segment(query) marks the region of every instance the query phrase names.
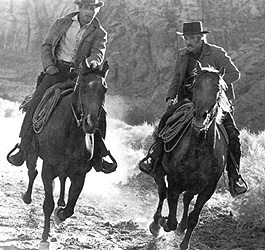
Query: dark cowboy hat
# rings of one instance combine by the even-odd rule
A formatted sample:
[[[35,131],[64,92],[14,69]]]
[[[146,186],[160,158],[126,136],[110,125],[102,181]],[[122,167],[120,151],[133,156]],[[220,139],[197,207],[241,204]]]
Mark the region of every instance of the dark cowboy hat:
[[[203,31],[202,22],[198,21],[194,22],[189,22],[183,23],[183,30],[182,34],[181,32],[175,32],[179,35],[185,36],[186,35],[204,34],[209,33],[209,31]]]
[[[84,4],[97,7],[101,7],[104,6],[104,2],[96,0],[75,0],[74,3],[78,5],[82,5]]]

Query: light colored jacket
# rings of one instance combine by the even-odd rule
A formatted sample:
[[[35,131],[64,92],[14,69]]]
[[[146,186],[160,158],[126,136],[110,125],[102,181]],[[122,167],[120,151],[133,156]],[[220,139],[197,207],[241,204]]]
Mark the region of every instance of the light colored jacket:
[[[100,65],[103,61],[105,56],[107,37],[107,33],[100,24],[99,20],[96,17],[88,27],[83,36],[77,51],[75,63],[75,71],[77,71],[79,67],[80,62],[86,57],[89,63],[93,60],[97,61]],[[56,57],[56,50],[61,38],[66,32],[72,23],[72,18],[80,12],[74,12],[67,15],[56,20],[49,30],[47,35],[41,47],[41,59],[44,70],[51,65],[56,65],[57,58]]]
[[[240,73],[238,69],[227,54],[227,52],[222,48],[208,43],[204,43],[202,52],[198,60],[204,68],[210,66],[215,68],[215,69],[219,70],[223,67],[225,67],[225,72],[224,79],[228,86],[226,93],[229,100],[235,99],[235,95],[234,91],[233,84],[236,81],[240,78]],[[167,99],[174,99],[177,95],[179,100],[183,98],[183,86],[182,86],[186,71],[188,63],[189,58],[187,48],[179,49],[176,62],[174,70],[174,74],[170,85],[168,90]]]

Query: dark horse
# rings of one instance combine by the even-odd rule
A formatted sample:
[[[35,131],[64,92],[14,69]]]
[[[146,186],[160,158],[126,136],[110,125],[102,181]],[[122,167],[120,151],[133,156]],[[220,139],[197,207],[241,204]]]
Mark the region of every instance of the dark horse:
[[[164,155],[162,163],[167,176],[168,188],[166,185],[164,177],[156,177],[155,180],[158,186],[159,202],[156,213],[154,215],[154,220],[150,227],[150,231],[156,236],[162,225],[166,232],[178,229],[182,234],[186,230],[184,238],[180,245],[180,250],[185,250],[189,248],[189,244],[192,233],[198,222],[200,213],[204,205],[212,196],[216,188],[217,183],[223,172],[226,164],[227,154],[227,143],[225,137],[218,127],[222,120],[224,112],[230,112],[230,105],[225,93],[227,86],[222,77],[224,73],[224,67],[219,71],[212,68],[202,68],[198,62],[197,71],[193,85],[193,94],[194,112],[191,127],[182,138],[177,146],[170,152]],[[178,226],[176,215],[179,196],[184,191],[183,200],[184,207],[182,219]],[[162,211],[163,201],[168,198],[169,213],[167,218],[162,218]],[[198,195],[193,209],[188,215],[189,205],[195,195]]]
[[[59,177],[61,182],[61,190],[60,197],[58,204],[64,206],[59,208],[55,213],[57,220],[63,221],[73,215],[75,206],[84,184],[86,173],[90,171],[92,167],[91,158],[93,154],[92,147],[88,147],[90,140],[93,145],[93,140],[87,139],[88,135],[94,134],[99,125],[99,120],[107,89],[105,78],[109,68],[108,63],[104,62],[102,69],[98,68],[92,69],[85,67],[76,80],[74,92],[60,99],[55,109],[50,116],[49,120],[40,133],[35,134],[35,148],[28,156],[26,162],[28,169],[29,181],[28,188],[23,197],[24,202],[31,203],[32,186],[37,174],[36,161],[39,156],[43,161],[42,172],[42,178],[44,186],[45,196],[43,207],[44,215],[44,230],[42,236],[42,241],[40,244],[40,249],[49,249],[48,239],[50,228],[50,218],[55,206],[53,194],[53,182],[56,177]],[[64,196],[65,181],[67,177],[71,180],[66,207],[65,205]],[[77,117],[80,118],[78,122]]]

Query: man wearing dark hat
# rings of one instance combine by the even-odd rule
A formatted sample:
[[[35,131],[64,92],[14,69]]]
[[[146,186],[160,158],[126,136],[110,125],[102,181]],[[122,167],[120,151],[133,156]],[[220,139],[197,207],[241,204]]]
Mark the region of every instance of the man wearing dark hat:
[[[96,17],[100,9],[105,4],[101,1],[95,0],[75,0],[74,3],[78,5],[79,11],[74,12],[67,15],[56,20],[49,30],[47,35],[41,47],[41,59],[43,67],[42,78],[38,83],[32,99],[29,104],[22,126],[20,134],[21,142],[19,146],[19,152],[9,157],[8,160],[12,165],[19,166],[23,164],[27,155],[33,135],[32,122],[33,114],[43,95],[48,88],[59,82],[62,82],[68,79],[68,73],[73,71],[78,73],[80,64],[85,57],[86,63],[88,67],[95,67],[103,62],[106,50],[107,34]],[[95,164],[94,166],[97,171],[102,171],[108,174],[114,167],[110,164],[103,164],[102,156],[106,156],[108,153],[101,137],[101,136],[96,136],[101,138],[100,148],[104,151],[99,155],[95,156]],[[102,111],[101,123],[103,126],[101,130],[102,137],[105,138],[106,128],[106,113]],[[104,169],[107,165],[111,169]]]
[[[223,67],[225,67],[225,72],[224,79],[228,86],[226,94],[232,105],[232,101],[235,97],[234,93],[233,84],[236,81],[240,78],[240,72],[231,60],[224,49],[215,45],[209,44],[206,39],[206,34],[210,32],[203,30],[202,22],[189,22],[183,24],[183,32],[177,32],[177,34],[182,36],[186,44],[186,47],[178,51],[177,59],[175,65],[173,78],[169,87],[166,100],[167,104],[167,109],[158,126],[158,134],[165,125],[168,118],[173,114],[176,109],[186,102],[189,102],[192,98],[192,94],[189,90],[193,80],[193,72],[196,67],[196,62],[199,61],[203,67],[211,66],[219,70]],[[233,197],[246,192],[247,190],[247,185],[239,174],[239,170],[241,153],[239,136],[239,132],[235,124],[232,114],[228,113],[227,114],[223,122],[229,137],[229,147],[235,160],[235,162],[228,153],[227,167],[230,192]],[[162,164],[157,164],[162,157],[164,151],[163,144],[160,143],[151,154],[147,155],[139,164],[140,169],[144,172],[148,174],[153,171],[155,166],[161,165]],[[156,140],[159,140],[156,135]]]

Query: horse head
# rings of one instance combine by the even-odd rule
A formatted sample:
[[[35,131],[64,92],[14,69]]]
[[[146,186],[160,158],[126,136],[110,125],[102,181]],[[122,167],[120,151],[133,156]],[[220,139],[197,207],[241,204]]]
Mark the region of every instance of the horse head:
[[[102,66],[102,70],[98,65],[96,68],[89,68],[83,64],[77,79],[72,101],[72,105],[74,112],[78,125],[82,124],[82,128],[84,132],[89,134],[93,134],[97,128],[99,123],[100,114],[102,111],[105,98],[105,94],[107,90],[107,85],[105,79],[107,75],[109,68],[108,62],[106,60]]]
[[[200,63],[201,62],[197,62],[196,71],[196,75],[193,84],[193,97],[194,109],[193,124],[194,128],[200,131],[204,130],[207,131],[213,120],[216,119],[216,121],[220,123],[225,112],[231,112],[231,106],[229,102],[225,93],[227,85],[223,79],[223,76],[225,72],[225,68],[224,67],[219,70],[217,70],[211,67],[202,67]]]

